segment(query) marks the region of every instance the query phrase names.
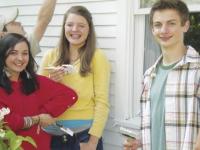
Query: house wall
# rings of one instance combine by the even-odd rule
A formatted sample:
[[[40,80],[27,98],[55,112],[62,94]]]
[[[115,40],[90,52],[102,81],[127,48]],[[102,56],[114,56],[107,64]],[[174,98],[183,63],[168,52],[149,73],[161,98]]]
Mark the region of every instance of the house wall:
[[[122,149],[123,138],[118,132],[118,126],[115,125],[115,119],[118,114],[116,112],[123,113],[115,109],[115,106],[117,102],[116,93],[117,92],[116,87],[116,74],[119,73],[118,66],[116,66],[116,62],[120,55],[124,53],[122,50],[125,49],[120,45],[124,45],[124,39],[120,39],[126,36],[126,33],[121,37],[121,33],[123,34],[126,29],[125,22],[123,24],[122,21],[126,21],[122,17],[126,12],[124,8],[126,1],[122,0],[58,0],[53,18],[49,25],[47,30],[40,44],[42,52],[36,56],[37,63],[40,63],[41,59],[45,52],[52,48],[56,46],[60,32],[62,23],[63,13],[70,7],[74,5],[83,5],[89,9],[93,16],[97,37],[97,43],[98,47],[102,49],[106,54],[110,62],[112,67],[110,87],[110,103],[111,109],[109,117],[103,137],[104,141],[104,146],[105,150],[118,150]],[[0,0],[0,10],[9,7],[19,7],[19,17],[16,19],[21,22],[27,32],[32,32],[32,30],[36,21],[37,14],[41,4],[43,0]],[[119,50],[120,48],[120,54]]]
[[[87,7],[92,13],[97,36],[98,47],[102,49],[106,54],[112,66],[111,80],[110,85],[110,103],[111,109],[109,117],[103,137],[104,141],[104,150],[121,150],[124,139],[118,132],[119,130],[119,126],[122,125],[137,129],[139,128],[140,119],[137,115],[139,108],[139,98],[141,90],[141,84],[143,71],[144,53],[145,25],[145,14],[149,14],[149,9],[139,9],[139,0],[58,0],[53,18],[40,44],[42,49],[41,53],[37,55],[36,59],[39,64],[42,57],[46,51],[56,46],[61,28],[63,14],[70,6],[77,5],[82,5]],[[27,32],[31,32],[36,21],[38,11],[43,0],[0,0],[0,9],[4,9],[10,7],[17,7],[21,10],[18,19],[24,26]],[[190,10],[193,12],[199,12],[200,5],[197,2],[197,5],[189,5]],[[137,133],[140,130],[136,130]]]

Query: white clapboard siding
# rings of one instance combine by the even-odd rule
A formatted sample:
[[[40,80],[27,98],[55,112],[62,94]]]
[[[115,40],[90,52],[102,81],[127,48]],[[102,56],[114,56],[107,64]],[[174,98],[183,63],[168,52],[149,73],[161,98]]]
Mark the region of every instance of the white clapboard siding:
[[[54,15],[43,38],[40,43],[42,52],[36,56],[36,61],[40,64],[42,56],[50,49],[54,48],[57,44],[59,37],[62,23],[63,19],[63,15],[69,7],[76,5],[82,5],[88,8],[92,14],[96,32],[97,38],[97,47],[103,49],[109,60],[112,68],[111,75],[109,101],[110,99],[110,108],[111,108],[107,125],[105,131],[103,135],[104,139],[104,150],[118,150],[122,149],[122,144],[123,140],[121,136],[118,134],[118,130],[115,126],[114,120],[115,116],[115,86],[116,80],[115,82],[116,70],[116,49],[118,45],[117,42],[117,38],[118,14],[118,0],[58,0],[54,14]],[[38,11],[43,1],[41,0],[0,0],[0,9],[4,9],[10,7],[18,7],[20,11],[17,20],[21,22],[27,32],[31,32],[36,22]]]
[[[93,14],[94,25],[97,26],[107,26],[105,25],[111,26],[116,24],[116,15],[112,13],[106,15],[104,14]],[[16,19],[24,23],[23,24],[23,25],[28,26],[34,26],[36,21],[36,18],[38,17],[31,15],[20,15],[18,19]],[[60,26],[62,24],[63,16],[63,15],[59,14],[61,15],[54,15],[54,16],[50,24],[50,26]],[[30,7],[27,11],[31,9],[31,7]]]

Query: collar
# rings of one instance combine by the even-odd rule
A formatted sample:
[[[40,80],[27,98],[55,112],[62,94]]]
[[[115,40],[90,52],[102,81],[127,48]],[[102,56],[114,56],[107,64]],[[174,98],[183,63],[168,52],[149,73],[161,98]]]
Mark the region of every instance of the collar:
[[[182,58],[174,67],[175,68],[181,67],[182,66],[188,63],[200,63],[200,58],[199,54],[193,47],[189,46],[187,46],[187,50],[185,55]],[[148,76],[148,75],[153,77],[156,73],[156,68],[158,64],[162,59],[163,55],[160,55],[159,57],[153,65],[153,66],[148,69],[145,73],[144,75],[147,76]]]

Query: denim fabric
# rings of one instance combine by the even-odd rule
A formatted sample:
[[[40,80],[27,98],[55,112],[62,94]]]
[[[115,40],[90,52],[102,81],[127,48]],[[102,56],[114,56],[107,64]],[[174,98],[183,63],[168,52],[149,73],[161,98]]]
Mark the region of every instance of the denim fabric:
[[[88,142],[90,134],[89,136],[88,131],[90,130],[86,130],[84,131],[83,131],[74,135],[73,137],[69,135],[57,136],[52,136],[51,145],[51,150],[80,150],[80,143],[84,143]],[[99,141],[98,146],[97,144],[97,149],[95,150],[103,150],[103,146],[102,137]]]

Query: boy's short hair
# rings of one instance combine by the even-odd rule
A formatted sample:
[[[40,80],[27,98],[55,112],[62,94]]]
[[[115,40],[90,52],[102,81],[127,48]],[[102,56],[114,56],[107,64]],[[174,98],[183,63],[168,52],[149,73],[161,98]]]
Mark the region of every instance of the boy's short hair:
[[[158,2],[154,3],[154,4],[151,9],[150,14],[150,24],[152,27],[153,23],[153,17],[155,12],[158,11],[168,9],[176,10],[179,14],[181,19],[181,25],[184,25],[189,19],[189,10],[187,6],[183,1],[179,0],[159,0]]]

